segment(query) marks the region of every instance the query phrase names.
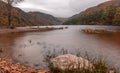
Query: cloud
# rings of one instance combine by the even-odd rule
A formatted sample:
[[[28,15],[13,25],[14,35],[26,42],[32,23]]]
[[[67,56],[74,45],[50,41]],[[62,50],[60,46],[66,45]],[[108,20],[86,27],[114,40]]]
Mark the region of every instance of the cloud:
[[[109,1],[107,0],[25,0],[24,2],[17,5],[17,7],[20,7],[21,8],[25,11],[38,11],[50,14],[57,17],[69,17],[78,13],[86,9],[87,8],[94,6],[102,2]]]

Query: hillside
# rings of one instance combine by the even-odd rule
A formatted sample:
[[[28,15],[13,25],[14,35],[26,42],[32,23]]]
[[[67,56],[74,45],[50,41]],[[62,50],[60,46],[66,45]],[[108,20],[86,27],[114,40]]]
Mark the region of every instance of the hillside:
[[[61,20],[61,24],[65,22],[68,18],[63,18],[59,17],[57,18],[60,22]]]
[[[81,25],[79,24],[84,25],[118,25],[118,23],[116,24],[112,24],[115,23],[116,23],[114,18],[117,18],[115,17],[119,18],[120,17],[119,12],[120,14],[119,10],[120,12],[120,7],[118,2],[114,1],[108,1],[106,2],[105,2],[96,6],[89,8],[82,12],[71,17],[64,23],[63,24],[67,25],[74,24]],[[107,21],[114,21],[110,23],[111,22],[107,23]]]
[[[59,20],[51,15],[43,13],[37,12],[28,12],[28,14],[32,16],[36,22],[36,24],[40,24],[41,23],[43,25],[56,25],[60,23],[60,20]]]
[[[31,25],[29,26],[34,25],[55,25],[60,23],[60,21],[56,18],[50,15],[38,12],[31,12],[27,13],[18,8],[14,7],[12,7],[12,24],[16,26],[26,26]],[[7,16],[7,12],[6,3],[5,3],[1,1],[0,2],[0,26],[4,26],[8,25],[7,22],[8,24]]]

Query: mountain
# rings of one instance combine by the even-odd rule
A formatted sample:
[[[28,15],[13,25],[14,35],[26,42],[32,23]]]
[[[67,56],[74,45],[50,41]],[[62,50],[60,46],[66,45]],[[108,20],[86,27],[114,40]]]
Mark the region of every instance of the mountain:
[[[104,19],[105,22],[105,19],[108,19],[110,15],[110,12],[113,16],[110,17],[115,17],[115,16],[118,10],[119,12],[120,8],[119,10],[120,5],[119,2],[115,1],[108,1],[103,3],[102,3],[96,6],[89,8],[84,11],[80,12],[80,13],[75,15],[71,17],[65,22],[63,24],[69,25],[70,24],[79,24],[77,25],[84,24],[82,25],[86,24],[84,25],[92,24],[96,24],[97,23],[101,25],[104,25],[104,23],[102,23]],[[101,23],[100,21],[101,19]]]
[[[94,7],[89,8],[86,10],[80,13],[81,14],[92,13],[97,11],[104,10],[108,7],[113,6],[119,6],[119,3],[116,1],[108,1],[103,3],[102,3]]]
[[[43,13],[37,12],[28,12],[28,14],[32,16],[37,22],[37,24],[41,23],[43,25],[56,25],[60,23],[60,20],[56,18],[51,15]]]
[[[12,7],[12,24],[15,26],[28,26],[43,25],[55,25],[60,24],[60,21],[56,18],[51,15],[38,12],[28,12],[28,13],[21,10],[21,9],[14,7]],[[0,2],[0,26],[4,26],[8,25],[8,21],[7,17],[8,13],[6,6],[7,4],[1,1]]]
[[[60,22],[61,20],[61,24],[65,22],[68,18],[63,18],[59,17],[57,18]]]

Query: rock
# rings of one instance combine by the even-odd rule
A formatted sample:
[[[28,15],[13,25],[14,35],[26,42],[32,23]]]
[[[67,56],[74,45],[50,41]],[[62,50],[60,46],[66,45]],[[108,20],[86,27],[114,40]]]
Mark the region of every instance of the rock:
[[[68,67],[69,69],[72,68],[73,69],[74,68],[75,69],[79,67],[79,68],[92,69],[93,69],[93,64],[89,61],[81,57],[77,57],[76,55],[66,54],[65,55],[61,55],[51,60],[51,62],[52,62],[54,67],[57,67],[63,70],[67,69]]]
[[[68,27],[65,27],[65,29],[68,29]]]

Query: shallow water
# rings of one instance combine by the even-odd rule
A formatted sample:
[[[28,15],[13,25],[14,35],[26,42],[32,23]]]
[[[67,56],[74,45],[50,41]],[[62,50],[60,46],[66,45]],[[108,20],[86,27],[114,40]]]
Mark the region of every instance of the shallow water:
[[[10,34],[5,35],[1,35],[0,42],[0,47],[7,46],[9,46],[13,49],[8,49],[11,51],[12,57],[14,61],[22,63],[29,66],[33,67],[37,69],[42,69],[46,68],[45,64],[43,62],[43,56],[48,50],[52,50],[54,49],[58,50],[62,49],[66,49],[71,52],[74,53],[75,53],[79,50],[83,56],[86,52],[92,57],[96,57],[101,56],[108,62],[110,66],[114,66],[118,68],[120,68],[120,34],[116,33],[112,34],[113,33],[103,34],[88,34],[81,31],[81,29],[87,28],[100,29],[106,29],[114,31],[115,30],[120,29],[120,27],[114,26],[93,26],[85,25],[87,26],[81,25],[83,26],[67,26],[70,28],[62,30],[57,30],[41,32],[33,32]],[[57,25],[56,27],[58,27]],[[7,54],[9,54],[8,52]]]

